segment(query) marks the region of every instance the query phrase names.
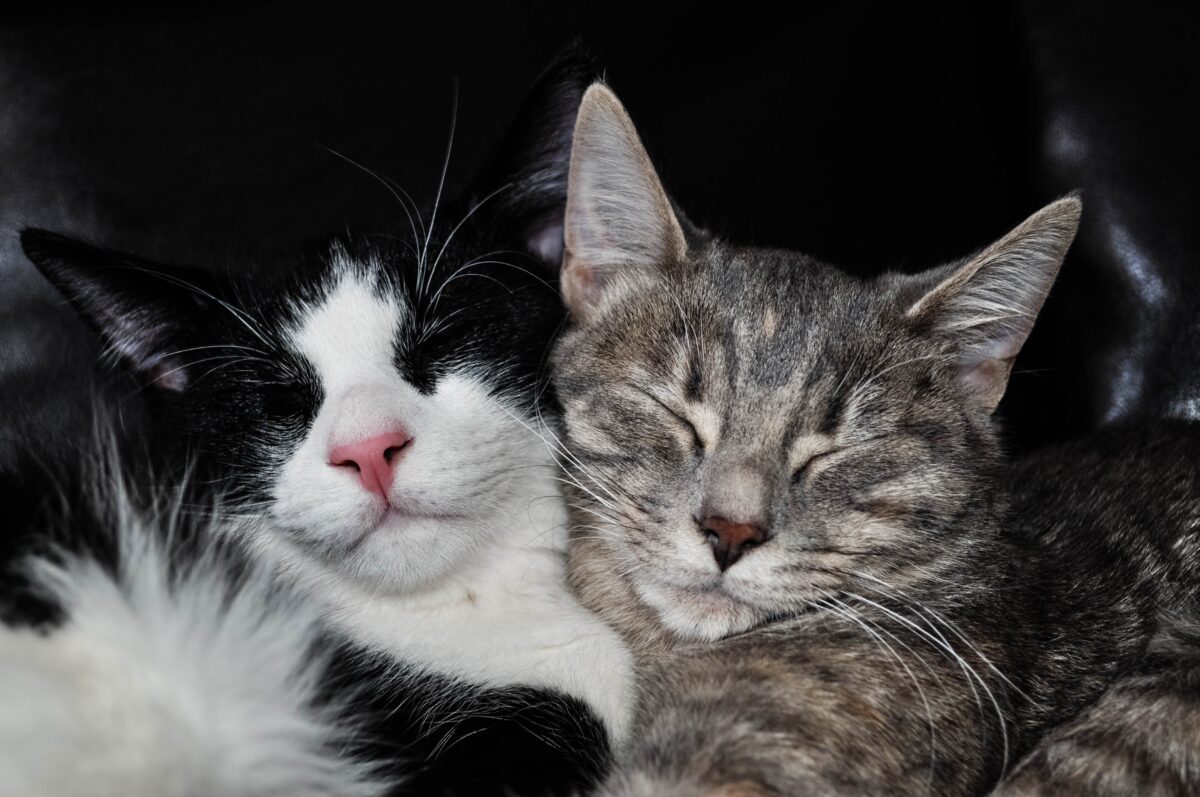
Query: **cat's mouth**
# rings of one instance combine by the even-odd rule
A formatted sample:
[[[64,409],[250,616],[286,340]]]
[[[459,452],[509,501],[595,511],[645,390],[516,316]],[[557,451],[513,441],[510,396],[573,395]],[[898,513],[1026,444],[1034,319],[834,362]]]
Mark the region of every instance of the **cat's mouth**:
[[[388,495],[381,500],[377,500],[373,508],[375,516],[373,527],[379,527],[421,521],[442,521],[451,522],[465,520],[468,516],[460,512],[449,511],[433,506],[424,505],[419,501],[407,496]]]
[[[390,504],[384,508],[375,529],[396,528],[409,524],[421,522],[459,522],[468,518],[465,514],[433,511],[417,508],[408,507],[401,505]]]
[[[701,603],[720,604],[728,602],[737,603],[741,602],[738,597],[725,588],[721,582],[712,584],[676,587],[673,588],[682,596],[690,597]]]
[[[762,609],[742,598],[721,579],[710,581],[693,581],[685,583],[654,581],[638,584],[638,591],[667,627],[686,638],[712,640],[745,630],[759,623],[763,615]]]
[[[393,533],[402,533],[414,526],[436,523],[458,523],[468,519],[466,514],[436,511],[389,501],[386,505],[381,505],[374,521],[368,524],[364,530],[353,543],[351,550],[356,549],[369,539],[379,534]]]

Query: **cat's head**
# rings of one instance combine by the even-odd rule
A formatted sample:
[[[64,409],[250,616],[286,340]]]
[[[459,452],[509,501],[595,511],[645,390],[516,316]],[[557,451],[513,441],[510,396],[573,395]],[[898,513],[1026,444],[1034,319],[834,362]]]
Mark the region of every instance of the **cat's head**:
[[[729,245],[688,227],[677,215],[623,108],[608,89],[597,84],[584,97],[575,133],[566,221],[563,291],[574,322],[555,352],[555,382],[563,405],[578,542],[625,580],[672,631],[687,638],[714,639],[805,608],[850,587],[866,595],[881,582],[896,586],[937,576],[966,550],[989,543],[988,507],[999,456],[991,415],[1004,392],[1009,372],[1075,234],[1081,206],[1075,197],[1054,202],[977,255],[915,275],[889,274],[863,281],[797,252]]]
[[[443,205],[429,234],[430,212],[388,235],[349,236],[300,254],[269,272],[259,267],[226,277],[148,262],[30,229],[21,238],[27,255],[101,335],[116,360],[137,376],[157,422],[150,446],[167,449],[169,457],[198,462],[198,478],[216,478],[235,511],[269,521],[251,525],[272,542],[380,590],[418,589],[462,569],[500,534],[530,524],[529,511],[554,511],[554,465],[535,430],[546,399],[544,364],[564,314],[556,286],[571,134],[578,102],[594,74],[586,57],[570,54],[545,73],[499,150],[460,201]]]

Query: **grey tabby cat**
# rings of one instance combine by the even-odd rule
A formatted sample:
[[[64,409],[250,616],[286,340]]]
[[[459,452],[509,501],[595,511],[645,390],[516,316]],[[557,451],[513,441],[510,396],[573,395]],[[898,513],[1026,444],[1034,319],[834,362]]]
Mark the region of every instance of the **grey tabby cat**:
[[[998,786],[1007,793],[1181,794],[1200,789],[1200,662],[1195,588],[1200,557],[1200,434],[1184,425],[1110,431],[1011,467],[1004,461],[993,416],[1018,353],[1076,232],[1081,206],[1073,196],[1055,202],[973,257],[922,273],[860,280],[798,253],[730,245],[692,227],[672,206],[624,110],[610,90],[597,84],[585,95],[574,135],[562,289],[574,322],[555,351],[555,381],[565,412],[564,460],[573,488],[572,579],[581,597],[635,645],[644,671],[634,735],[603,792],[624,795],[978,794]]]

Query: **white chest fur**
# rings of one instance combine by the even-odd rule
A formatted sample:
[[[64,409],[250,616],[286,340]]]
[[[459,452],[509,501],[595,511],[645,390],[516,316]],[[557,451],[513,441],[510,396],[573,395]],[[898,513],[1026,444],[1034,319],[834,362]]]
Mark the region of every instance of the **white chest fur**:
[[[409,664],[487,687],[529,686],[557,691],[584,701],[604,721],[615,741],[624,737],[632,689],[632,657],[618,635],[577,601],[566,585],[566,510],[558,488],[556,463],[528,416],[528,400],[496,393],[497,375],[467,360],[440,377],[434,390],[417,390],[396,367],[397,337],[415,334],[405,322],[411,309],[365,276],[362,269],[347,261],[337,267],[338,278],[318,302],[304,311],[293,334],[294,351],[312,365],[326,396],[302,442],[290,452],[274,483],[269,517],[248,531],[260,550],[296,573],[324,603],[328,616],[360,643]],[[392,479],[384,496],[363,489],[355,475],[331,464],[331,446],[399,429],[411,437],[400,456],[388,460]],[[386,505],[399,511],[381,515]]]
[[[633,686],[633,657],[617,633],[579,603],[566,585],[565,512],[559,499],[544,499],[533,505],[470,566],[441,581],[436,587],[412,593],[386,594],[373,591],[334,574],[293,551],[287,557],[326,605],[330,618],[362,644],[411,665],[488,687],[531,686],[560,692],[584,701],[604,722],[614,743],[623,739],[629,725]]]

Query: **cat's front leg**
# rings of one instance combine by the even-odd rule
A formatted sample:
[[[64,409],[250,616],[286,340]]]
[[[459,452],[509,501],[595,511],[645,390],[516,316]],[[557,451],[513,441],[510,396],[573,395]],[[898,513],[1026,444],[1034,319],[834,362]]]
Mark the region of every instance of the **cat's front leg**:
[[[949,637],[878,618],[863,618],[860,624],[840,618],[809,619],[759,630],[712,645],[680,649],[658,660],[647,673],[632,745],[623,754],[601,793],[609,797],[708,795],[712,797],[763,795],[959,795],[984,793],[1000,774],[1010,737],[1008,697],[1003,680],[967,645],[942,646]]]
[[[1053,795],[1095,795],[1099,797],[1170,797],[1200,794],[1200,650],[1173,659],[1154,658],[1138,671],[1114,682],[1095,703],[1073,720],[1051,731],[1019,764],[993,793],[993,797],[1039,797]]]

